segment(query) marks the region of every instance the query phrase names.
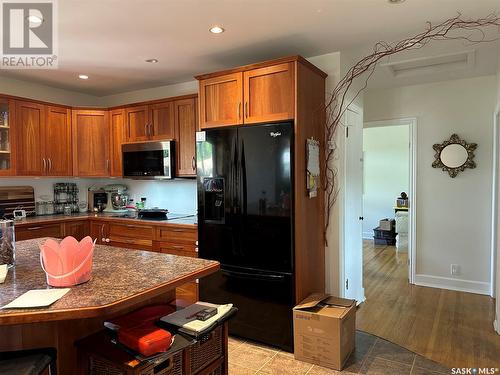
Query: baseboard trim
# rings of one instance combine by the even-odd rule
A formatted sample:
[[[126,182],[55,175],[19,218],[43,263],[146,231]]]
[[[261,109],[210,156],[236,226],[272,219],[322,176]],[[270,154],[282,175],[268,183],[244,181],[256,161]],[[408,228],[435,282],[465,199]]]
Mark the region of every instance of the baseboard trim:
[[[415,274],[415,285],[459,291],[486,295],[490,295],[490,284],[487,282],[481,282],[469,280],[451,278],[436,276],[421,274]]]
[[[362,238],[365,239],[369,240],[369,239],[373,240],[373,232],[363,232],[362,234]]]

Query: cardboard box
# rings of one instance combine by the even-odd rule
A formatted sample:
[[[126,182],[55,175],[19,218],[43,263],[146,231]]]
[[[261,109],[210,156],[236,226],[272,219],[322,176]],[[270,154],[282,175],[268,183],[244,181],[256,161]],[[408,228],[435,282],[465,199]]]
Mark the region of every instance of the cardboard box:
[[[355,346],[355,327],[356,301],[334,297],[320,293],[315,293],[308,297],[293,309],[294,335],[294,349],[295,359],[341,371],[345,363]]]
[[[384,219],[379,221],[379,229],[382,230],[387,231],[391,231],[394,229],[395,225],[395,220],[391,219]]]

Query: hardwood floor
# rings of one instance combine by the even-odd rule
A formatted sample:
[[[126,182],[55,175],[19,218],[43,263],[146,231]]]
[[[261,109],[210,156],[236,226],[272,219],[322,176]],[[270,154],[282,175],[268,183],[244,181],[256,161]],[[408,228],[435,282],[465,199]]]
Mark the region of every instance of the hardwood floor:
[[[419,354],[449,367],[500,367],[500,336],[495,333],[492,323],[494,319],[494,299],[483,295],[408,285],[407,253],[397,253],[394,246],[374,246],[372,241],[364,241],[364,282],[366,301],[360,305],[357,314],[357,329],[373,334],[393,342]]]

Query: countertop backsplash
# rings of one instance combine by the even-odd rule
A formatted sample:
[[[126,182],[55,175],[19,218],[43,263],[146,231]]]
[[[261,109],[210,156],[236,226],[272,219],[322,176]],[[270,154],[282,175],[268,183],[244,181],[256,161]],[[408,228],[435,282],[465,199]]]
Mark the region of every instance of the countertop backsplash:
[[[87,192],[89,187],[94,187],[99,188],[109,184],[120,184],[127,185],[129,195],[135,202],[140,201],[141,197],[147,197],[147,207],[156,207],[165,208],[172,212],[182,214],[195,214],[197,211],[197,193],[196,180],[186,179],[179,179],[160,181],[146,181],[110,178],[94,179],[73,178],[69,177],[65,178],[52,178],[16,177],[14,178],[4,178],[0,179],[0,186],[33,186],[35,191],[35,200],[38,201],[42,195],[48,195],[52,201],[53,197],[53,184],[59,182],[73,182],[77,184],[79,189],[79,197],[80,201],[87,201]]]

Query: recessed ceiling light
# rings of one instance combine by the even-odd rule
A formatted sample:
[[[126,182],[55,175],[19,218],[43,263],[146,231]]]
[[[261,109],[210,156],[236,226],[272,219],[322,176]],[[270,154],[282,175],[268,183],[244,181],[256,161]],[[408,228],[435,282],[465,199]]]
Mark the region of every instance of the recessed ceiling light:
[[[40,17],[35,15],[31,15],[27,17],[27,19],[30,23],[35,24],[41,24],[43,21],[44,20]]]
[[[215,25],[213,26],[208,30],[212,33],[215,34],[219,34],[224,32],[226,30],[220,26],[216,25]]]
[[[388,2],[392,4],[397,4],[402,3],[406,0],[388,0]]]
[[[146,59],[145,62],[150,63],[157,63],[160,61],[157,59],[153,58],[151,59]]]
[[[89,77],[86,75],[82,74],[81,73],[78,77],[83,80],[87,80]]]

